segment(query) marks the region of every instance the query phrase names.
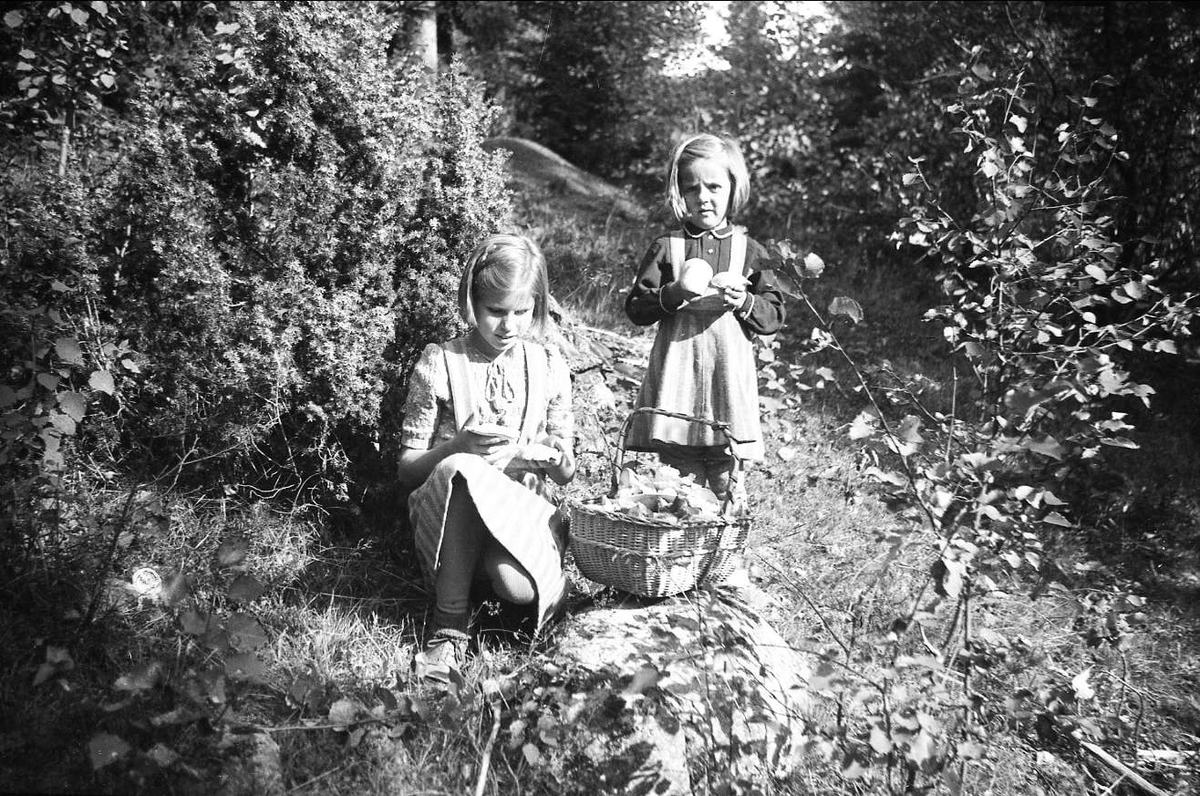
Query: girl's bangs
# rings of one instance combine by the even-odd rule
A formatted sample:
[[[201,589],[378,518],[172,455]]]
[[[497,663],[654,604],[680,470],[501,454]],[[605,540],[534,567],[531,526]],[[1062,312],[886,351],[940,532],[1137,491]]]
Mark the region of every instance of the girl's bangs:
[[[537,293],[537,275],[529,273],[510,272],[502,268],[486,268],[476,275],[473,286],[474,298],[478,299],[486,293],[502,294],[507,293],[522,293],[536,304]]]

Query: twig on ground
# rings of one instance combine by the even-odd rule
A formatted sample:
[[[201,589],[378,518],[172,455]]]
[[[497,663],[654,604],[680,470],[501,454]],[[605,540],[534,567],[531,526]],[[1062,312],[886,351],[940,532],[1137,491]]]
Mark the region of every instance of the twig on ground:
[[[490,694],[489,704],[493,719],[489,737],[483,752],[475,790],[475,796],[482,796],[486,785],[488,772],[490,767],[490,761],[500,727],[499,688],[489,681],[484,685],[485,691],[494,692]]]
[[[1127,779],[1129,783],[1136,786],[1152,796],[1170,796],[1165,792],[1155,786],[1119,760],[1095,744],[1088,742],[1080,742],[1081,747]]]
[[[352,725],[341,723],[302,725],[265,726],[257,725],[238,725],[230,728],[232,732],[240,734],[263,733],[272,733],[293,731],[334,730],[347,731],[351,726],[371,724],[380,724],[389,725],[394,720],[387,718],[364,717],[355,720]]]
[[[294,794],[314,784],[323,779],[341,771],[347,768],[351,764],[343,764],[327,771],[312,778],[288,790],[288,794]]]
[[[805,602],[829,635],[848,657],[851,652],[850,648],[834,630],[819,607],[811,600],[803,588],[787,575],[784,570],[762,556],[758,554],[759,561],[771,569],[787,583],[801,598]]]

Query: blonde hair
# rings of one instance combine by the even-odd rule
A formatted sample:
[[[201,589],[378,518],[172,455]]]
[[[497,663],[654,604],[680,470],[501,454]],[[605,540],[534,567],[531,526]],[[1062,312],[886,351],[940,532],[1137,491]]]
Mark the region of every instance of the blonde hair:
[[[669,205],[677,220],[682,221],[687,215],[686,204],[680,192],[678,181],[680,169],[700,160],[712,159],[722,161],[729,174],[732,188],[727,216],[730,220],[745,207],[749,199],[749,174],[740,147],[734,139],[710,134],[698,134],[684,140],[673,149],[668,166],[667,191]]]
[[[535,241],[520,235],[506,234],[494,234],[484,239],[469,256],[461,278],[458,295],[460,316],[469,327],[475,328],[477,324],[473,303],[485,292],[516,292],[527,293],[534,299],[533,320],[533,331],[538,334],[544,332],[549,316],[549,296],[547,271],[544,256]]]

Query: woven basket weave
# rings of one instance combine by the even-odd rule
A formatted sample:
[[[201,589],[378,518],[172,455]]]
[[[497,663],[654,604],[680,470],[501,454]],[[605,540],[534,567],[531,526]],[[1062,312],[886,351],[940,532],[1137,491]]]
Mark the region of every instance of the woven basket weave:
[[[738,516],[726,516],[730,503],[727,497],[721,517],[690,523],[684,519],[676,523],[646,518],[637,518],[596,505],[594,499],[570,502],[570,544],[575,564],[583,575],[591,580],[634,595],[662,597],[683,593],[697,586],[720,583],[732,572],[738,554],[744,549],[749,529],[749,513],[744,511]],[[732,441],[727,424],[651,408],[639,408],[623,423],[609,496],[616,496],[617,476],[624,462],[626,431],[635,414],[649,412],[712,426]],[[734,453],[735,465],[730,491],[741,474],[741,461]]]

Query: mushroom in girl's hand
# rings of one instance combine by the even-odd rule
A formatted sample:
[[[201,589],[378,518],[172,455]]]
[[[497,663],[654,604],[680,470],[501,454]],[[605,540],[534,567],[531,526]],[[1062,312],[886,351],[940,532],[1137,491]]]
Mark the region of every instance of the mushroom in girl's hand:
[[[730,287],[746,287],[749,283],[749,279],[743,275],[726,271],[717,274],[712,277],[708,284],[713,288],[720,290]]]
[[[689,292],[697,295],[705,293],[713,276],[712,268],[707,261],[700,258],[690,258],[684,261],[680,270],[679,281],[682,287]]]
[[[561,461],[562,453],[559,449],[548,445],[537,443],[532,443],[521,448],[516,457],[530,464],[557,464]]]
[[[476,423],[468,426],[465,430],[480,437],[489,438],[498,438],[508,441],[515,441],[518,435],[516,430],[496,423]]]

